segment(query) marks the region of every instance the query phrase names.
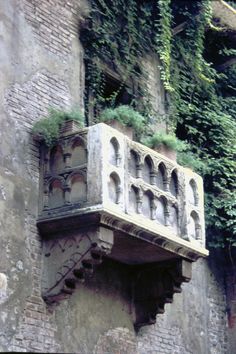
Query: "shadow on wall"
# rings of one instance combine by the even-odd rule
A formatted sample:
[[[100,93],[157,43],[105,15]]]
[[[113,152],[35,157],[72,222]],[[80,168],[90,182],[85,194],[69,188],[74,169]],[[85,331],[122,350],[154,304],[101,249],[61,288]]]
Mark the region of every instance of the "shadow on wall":
[[[126,354],[137,354],[131,307],[129,302],[130,297],[131,287],[130,274],[126,266],[114,261],[108,259],[104,259],[103,263],[97,267],[96,271],[91,278],[86,281],[86,287],[82,283],[71,297],[67,300],[62,301],[55,309],[56,322],[58,326],[57,339],[60,343],[62,352],[77,352],[85,354],[123,353]]]

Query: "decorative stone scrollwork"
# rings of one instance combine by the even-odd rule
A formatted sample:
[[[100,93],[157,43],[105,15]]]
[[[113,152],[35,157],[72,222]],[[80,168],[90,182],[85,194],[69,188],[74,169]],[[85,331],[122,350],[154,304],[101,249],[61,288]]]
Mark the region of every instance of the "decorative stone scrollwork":
[[[49,240],[44,243],[44,257],[43,294],[44,299],[49,303],[57,302],[69,294],[72,294],[76,288],[79,282],[86,280],[86,277],[91,276],[96,265],[101,264],[103,256],[111,252],[113,244],[113,232],[109,230],[100,227],[92,233],[82,233],[76,234],[67,238],[60,238]]]
[[[163,313],[165,303],[171,302],[175,292],[180,292],[181,283],[190,279],[190,263],[207,254],[204,245],[204,221],[202,183],[201,178],[193,172],[183,168],[159,153],[129,139],[121,133],[101,123],[82,130],[62,135],[52,149],[43,148],[41,160],[42,169],[41,178],[42,193],[40,205],[42,210],[38,220],[39,230],[43,239],[44,249],[43,296],[48,303],[54,303],[72,294],[82,281],[86,281],[104,256],[128,266],[127,271],[131,269],[133,290],[131,302],[134,306],[136,328],[146,324],[155,323],[156,313]]]

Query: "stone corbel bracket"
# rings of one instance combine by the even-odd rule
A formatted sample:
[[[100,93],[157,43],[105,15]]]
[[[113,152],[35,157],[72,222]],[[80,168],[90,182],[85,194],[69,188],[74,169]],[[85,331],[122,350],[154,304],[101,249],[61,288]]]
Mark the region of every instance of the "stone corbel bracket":
[[[102,227],[98,227],[93,232],[79,232],[71,234],[67,237],[67,235],[63,234],[63,238],[57,235],[57,238],[44,241],[44,247],[43,251],[44,257],[43,282],[43,299],[49,304],[56,303],[72,294],[75,290],[79,283],[84,282],[86,278],[91,276],[96,266],[102,262],[102,256],[110,254],[114,241],[113,236],[113,232]]]
[[[156,314],[164,314],[164,307],[166,303],[173,303],[173,294],[181,292],[181,284],[184,282],[189,282],[191,278],[191,271],[192,269],[191,262],[181,259],[172,261],[146,265],[141,267],[135,267],[133,277],[133,304],[135,316],[134,322],[134,326],[137,331],[142,326],[154,324],[156,321]]]

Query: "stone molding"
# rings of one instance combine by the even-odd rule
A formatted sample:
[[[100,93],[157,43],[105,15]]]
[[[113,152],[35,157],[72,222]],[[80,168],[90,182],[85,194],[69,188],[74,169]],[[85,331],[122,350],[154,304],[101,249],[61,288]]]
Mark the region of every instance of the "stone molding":
[[[102,261],[104,256],[127,265],[131,276],[132,289],[129,302],[133,305],[134,324],[137,329],[141,326],[155,322],[156,314],[163,312],[165,303],[171,302],[174,292],[181,292],[181,283],[191,279],[191,263],[201,257],[207,256],[208,252],[205,248],[203,196],[203,190],[201,177],[166,157],[130,139],[122,133],[102,123],[84,129],[63,133],[53,148],[49,149],[42,145],[41,164],[41,183],[42,189],[40,206],[41,210],[37,224],[43,240],[44,249],[43,296],[48,304],[58,303],[72,294],[81,282],[85,281]]]

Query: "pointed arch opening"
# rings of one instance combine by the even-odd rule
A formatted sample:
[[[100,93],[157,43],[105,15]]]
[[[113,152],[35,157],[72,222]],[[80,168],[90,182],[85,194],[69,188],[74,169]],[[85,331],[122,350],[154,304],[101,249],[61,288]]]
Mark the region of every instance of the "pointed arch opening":
[[[70,197],[71,203],[85,202],[87,199],[87,187],[85,178],[82,174],[78,174],[78,173],[72,176],[70,180],[71,190],[71,199]]]
[[[133,150],[130,151],[129,166],[129,172],[132,177],[136,178],[140,177],[140,158],[137,152]]]
[[[63,170],[64,166],[63,150],[61,146],[59,145],[53,147],[50,153],[50,164],[49,162],[50,167],[50,171],[52,174],[56,174],[62,170]]]
[[[196,182],[192,179],[191,179],[188,186],[188,192],[187,190],[188,196],[188,202],[193,205],[197,206],[198,204],[198,197],[197,186]]]
[[[161,162],[158,167],[158,169],[156,177],[156,184],[158,188],[165,191],[166,190],[167,182],[167,172],[165,164],[162,162]]]
[[[173,172],[172,170],[171,176],[169,188],[172,195],[176,197],[178,196],[179,189],[178,186],[178,179],[177,172],[175,169]]]
[[[166,225],[167,221],[166,223],[167,206],[167,200],[163,197],[159,197],[161,198],[156,199],[156,221],[162,225]]]
[[[120,200],[121,188],[120,178],[117,173],[113,172],[112,172],[109,177],[108,186],[108,192],[109,200],[114,203],[117,204],[118,204]]]
[[[55,208],[63,206],[64,202],[64,195],[62,181],[58,179],[55,179],[50,183],[49,188],[49,197],[48,204],[49,208]]]
[[[143,178],[145,182],[149,184],[153,184],[153,180],[154,166],[153,162],[150,156],[146,156],[144,160],[143,171]]]
[[[201,230],[199,216],[196,211],[192,211],[190,215],[189,228],[189,233],[190,237],[196,239],[200,239],[201,237]]]
[[[139,192],[138,188],[133,185],[132,185],[130,189],[129,196],[129,210],[134,213],[138,213],[139,194]]]
[[[87,152],[85,148],[85,144],[83,140],[84,139],[78,138],[73,141],[72,147],[71,162],[71,166],[73,167],[85,164],[87,161]]]
[[[109,161],[112,165],[117,166],[121,165],[120,164],[121,159],[120,150],[120,146],[118,140],[114,137],[110,140],[109,145]]]
[[[142,203],[142,214],[149,219],[153,219],[154,203],[154,197],[152,192],[150,191],[148,191],[143,194]]]

